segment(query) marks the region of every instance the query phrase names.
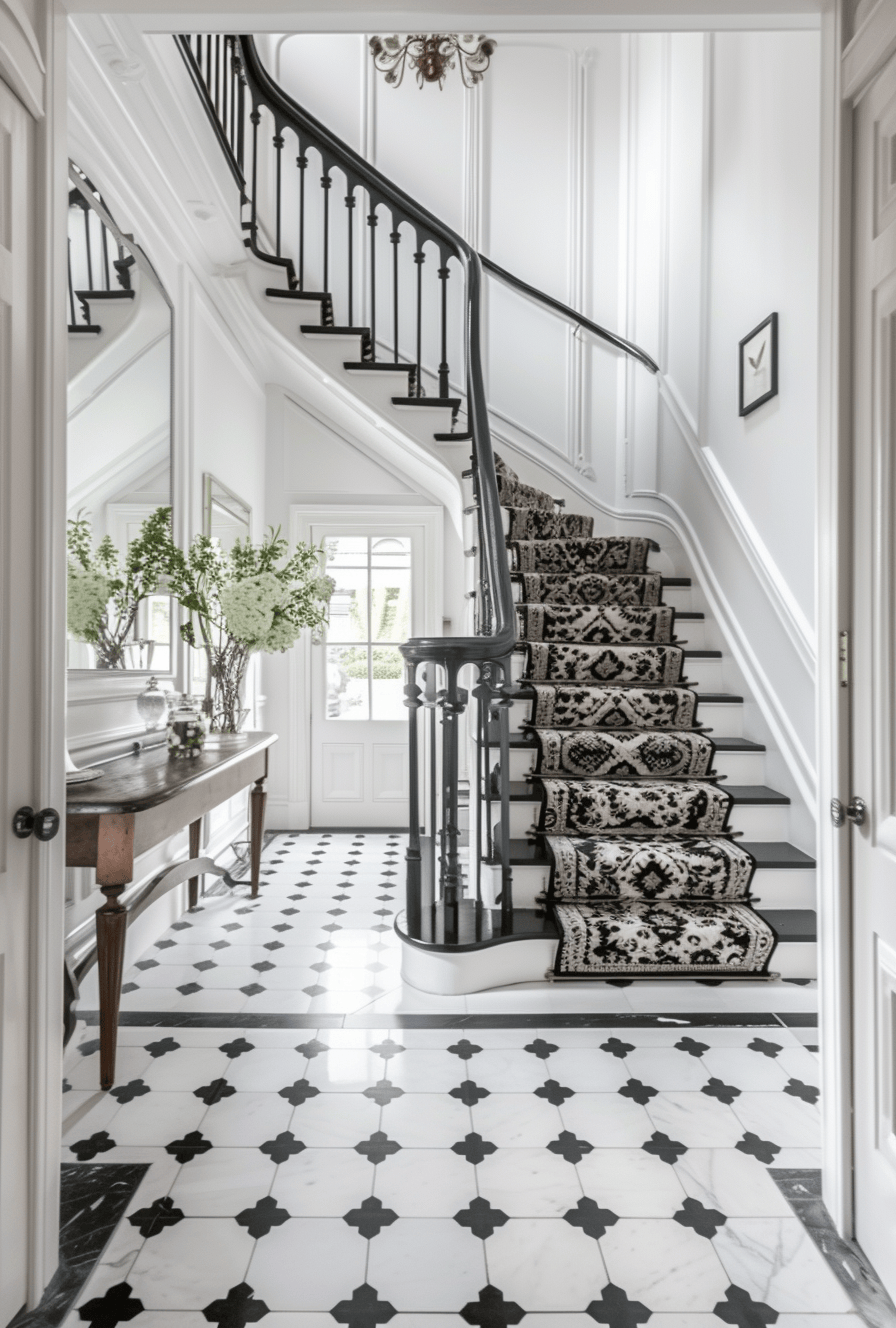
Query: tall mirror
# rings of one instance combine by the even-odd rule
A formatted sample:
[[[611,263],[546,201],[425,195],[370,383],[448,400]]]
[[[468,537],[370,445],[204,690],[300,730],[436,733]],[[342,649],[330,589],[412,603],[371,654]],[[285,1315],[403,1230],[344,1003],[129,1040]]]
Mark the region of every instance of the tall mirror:
[[[172,501],[172,305],[162,283],[140,246],[120,231],[97,189],[78,167],[70,164],[68,314],[68,662],[70,669],[150,671],[157,675],[171,674],[175,667],[173,608],[153,556]]]

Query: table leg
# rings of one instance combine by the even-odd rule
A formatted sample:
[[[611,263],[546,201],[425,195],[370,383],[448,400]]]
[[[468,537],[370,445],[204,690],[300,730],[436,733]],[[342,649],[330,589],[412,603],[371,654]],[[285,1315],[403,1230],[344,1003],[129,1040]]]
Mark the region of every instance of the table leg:
[[[261,778],[254,784],[250,796],[250,828],[251,898],[257,898],[259,889],[261,854],[263,843],[266,797],[265,779]]]
[[[124,885],[102,886],[105,902],[98,910],[96,916],[97,955],[100,1011],[100,1084],[103,1091],[112,1088],[115,1077],[118,1020],[127,923],[127,909],[118,901]]]
[[[200,817],[189,825],[189,855],[190,859],[198,858],[200,850],[202,820]],[[189,894],[188,901],[188,906],[191,911],[197,907],[198,897],[199,877],[191,877],[188,883]]]

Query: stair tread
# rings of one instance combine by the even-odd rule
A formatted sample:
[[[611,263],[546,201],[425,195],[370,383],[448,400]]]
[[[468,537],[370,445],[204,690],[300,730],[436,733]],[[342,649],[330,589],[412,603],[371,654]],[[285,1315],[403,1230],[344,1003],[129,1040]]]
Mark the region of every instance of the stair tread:
[[[789,842],[783,841],[752,841],[740,840],[740,845],[755,858],[758,867],[763,868],[790,869],[815,869],[816,860]]]
[[[407,373],[416,371],[416,365],[412,363],[388,361],[359,361],[357,362],[344,362],[343,367],[346,371],[357,372],[386,372]]]
[[[472,432],[466,432],[457,434],[447,433],[437,433],[433,435],[435,441],[444,442],[453,442],[458,443],[472,440],[473,436]]]
[[[764,744],[759,743],[740,737],[718,737],[710,735],[717,752],[752,752],[761,753],[767,750]]]
[[[455,410],[460,408],[461,402],[460,397],[409,397],[392,397],[392,404],[398,407],[441,407]]]
[[[730,785],[724,782],[720,787],[731,795],[733,802],[737,805],[770,805],[783,806],[791,804],[788,796],[763,785]],[[508,788],[510,801],[523,802],[541,802],[541,797],[527,781],[509,781]],[[492,794],[492,803],[501,801],[498,794]],[[556,776],[545,776],[545,778],[556,778]]]
[[[710,735],[717,753],[762,753],[767,750],[764,745],[739,737],[717,737]],[[543,726],[553,731],[587,733],[597,733],[617,734],[621,732],[644,732],[651,731],[659,734],[671,730],[642,730],[638,729],[626,730],[613,729],[609,730],[582,728],[558,724]],[[537,749],[537,743],[534,737],[528,737],[520,733],[510,733],[509,746],[513,749]],[[491,723],[488,732],[488,745],[496,748],[501,740],[497,723]]]
[[[684,649],[683,653],[685,659],[701,659],[706,658],[721,659],[723,654],[722,650],[712,649]]]
[[[663,576],[661,579],[661,585],[664,587],[675,587],[688,588],[692,587],[692,579],[688,577],[669,577]]]
[[[101,325],[85,324],[68,324],[68,333],[80,334],[82,333],[99,334],[103,330]]]
[[[134,299],[136,294],[133,289],[123,289],[103,290],[96,290],[82,289],[74,291],[76,296],[79,300],[93,301],[107,299]]]
[[[817,917],[814,909],[772,909],[754,906],[757,913],[764,918],[775,931],[780,942],[801,943],[815,942],[817,938]]]
[[[303,325],[299,328],[303,334],[339,335],[346,336],[350,335],[365,336],[369,337],[370,329],[366,327],[336,326],[328,326],[319,324]]]
[[[705,692],[697,691],[698,700],[702,703],[717,704],[742,704],[744,697],[734,694]]]
[[[270,297],[297,300],[313,300],[322,301],[329,298],[329,293],[275,288],[267,288],[265,292],[266,296]]]
[[[705,621],[705,614],[700,611],[688,611],[676,610],[675,617],[675,622],[692,621]]]

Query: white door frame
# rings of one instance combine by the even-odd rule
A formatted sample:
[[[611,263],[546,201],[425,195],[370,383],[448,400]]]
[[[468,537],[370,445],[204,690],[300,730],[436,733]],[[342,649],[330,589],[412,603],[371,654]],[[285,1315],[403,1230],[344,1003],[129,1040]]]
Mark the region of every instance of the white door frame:
[[[423,620],[420,634],[434,636],[442,635],[443,588],[444,510],[441,506],[394,506],[356,503],[335,507],[314,504],[290,506],[290,541],[310,540],[312,525],[339,525],[348,534],[379,520],[391,530],[423,526]],[[293,740],[289,745],[287,781],[289,806],[294,809],[299,823],[288,828],[307,829],[310,824],[311,792],[311,727],[312,695],[310,686],[312,645],[310,632],[305,631],[291,654],[289,672],[289,731]]]

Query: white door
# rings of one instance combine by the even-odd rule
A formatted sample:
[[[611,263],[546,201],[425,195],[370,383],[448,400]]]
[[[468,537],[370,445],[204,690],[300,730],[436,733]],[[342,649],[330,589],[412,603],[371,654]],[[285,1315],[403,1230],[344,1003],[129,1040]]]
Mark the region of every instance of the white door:
[[[314,541],[327,541],[327,573],[335,582],[325,640],[312,650],[311,824],[316,827],[393,828],[408,826],[408,713],[404,705],[403,660],[398,647],[411,636],[421,634],[424,544],[424,527],[375,522],[311,527]]]
[[[855,218],[854,473],[855,529],[852,674],[853,776],[850,794],[865,800],[868,808],[864,824],[851,830],[853,858],[855,1208],[857,1238],[892,1295],[896,1298],[896,60],[890,61],[858,106],[855,125]]]
[[[40,811],[50,775],[35,760],[43,723],[41,678],[52,652],[37,649],[37,631],[51,591],[39,589],[35,558],[44,546],[46,510],[38,498],[39,448],[35,425],[36,373],[34,214],[36,194],[33,122],[17,100],[0,81],[0,816],[0,1214],[0,1323],[6,1323],[27,1303],[33,1301],[56,1262],[55,1252],[45,1250],[58,1212],[58,1139],[61,1085],[61,998],[55,1010],[54,1048],[49,1048],[37,1018],[43,989],[54,999],[61,986],[63,883],[61,865],[56,883],[56,912],[51,920],[44,911],[47,864],[58,865],[62,836],[52,844],[15,836],[12,830],[14,813],[25,804]],[[43,967],[48,928],[57,947],[52,981]],[[47,1149],[48,1122],[52,1122],[52,1147]],[[61,745],[56,790],[61,783]],[[52,1224],[45,1222],[52,1205]]]

